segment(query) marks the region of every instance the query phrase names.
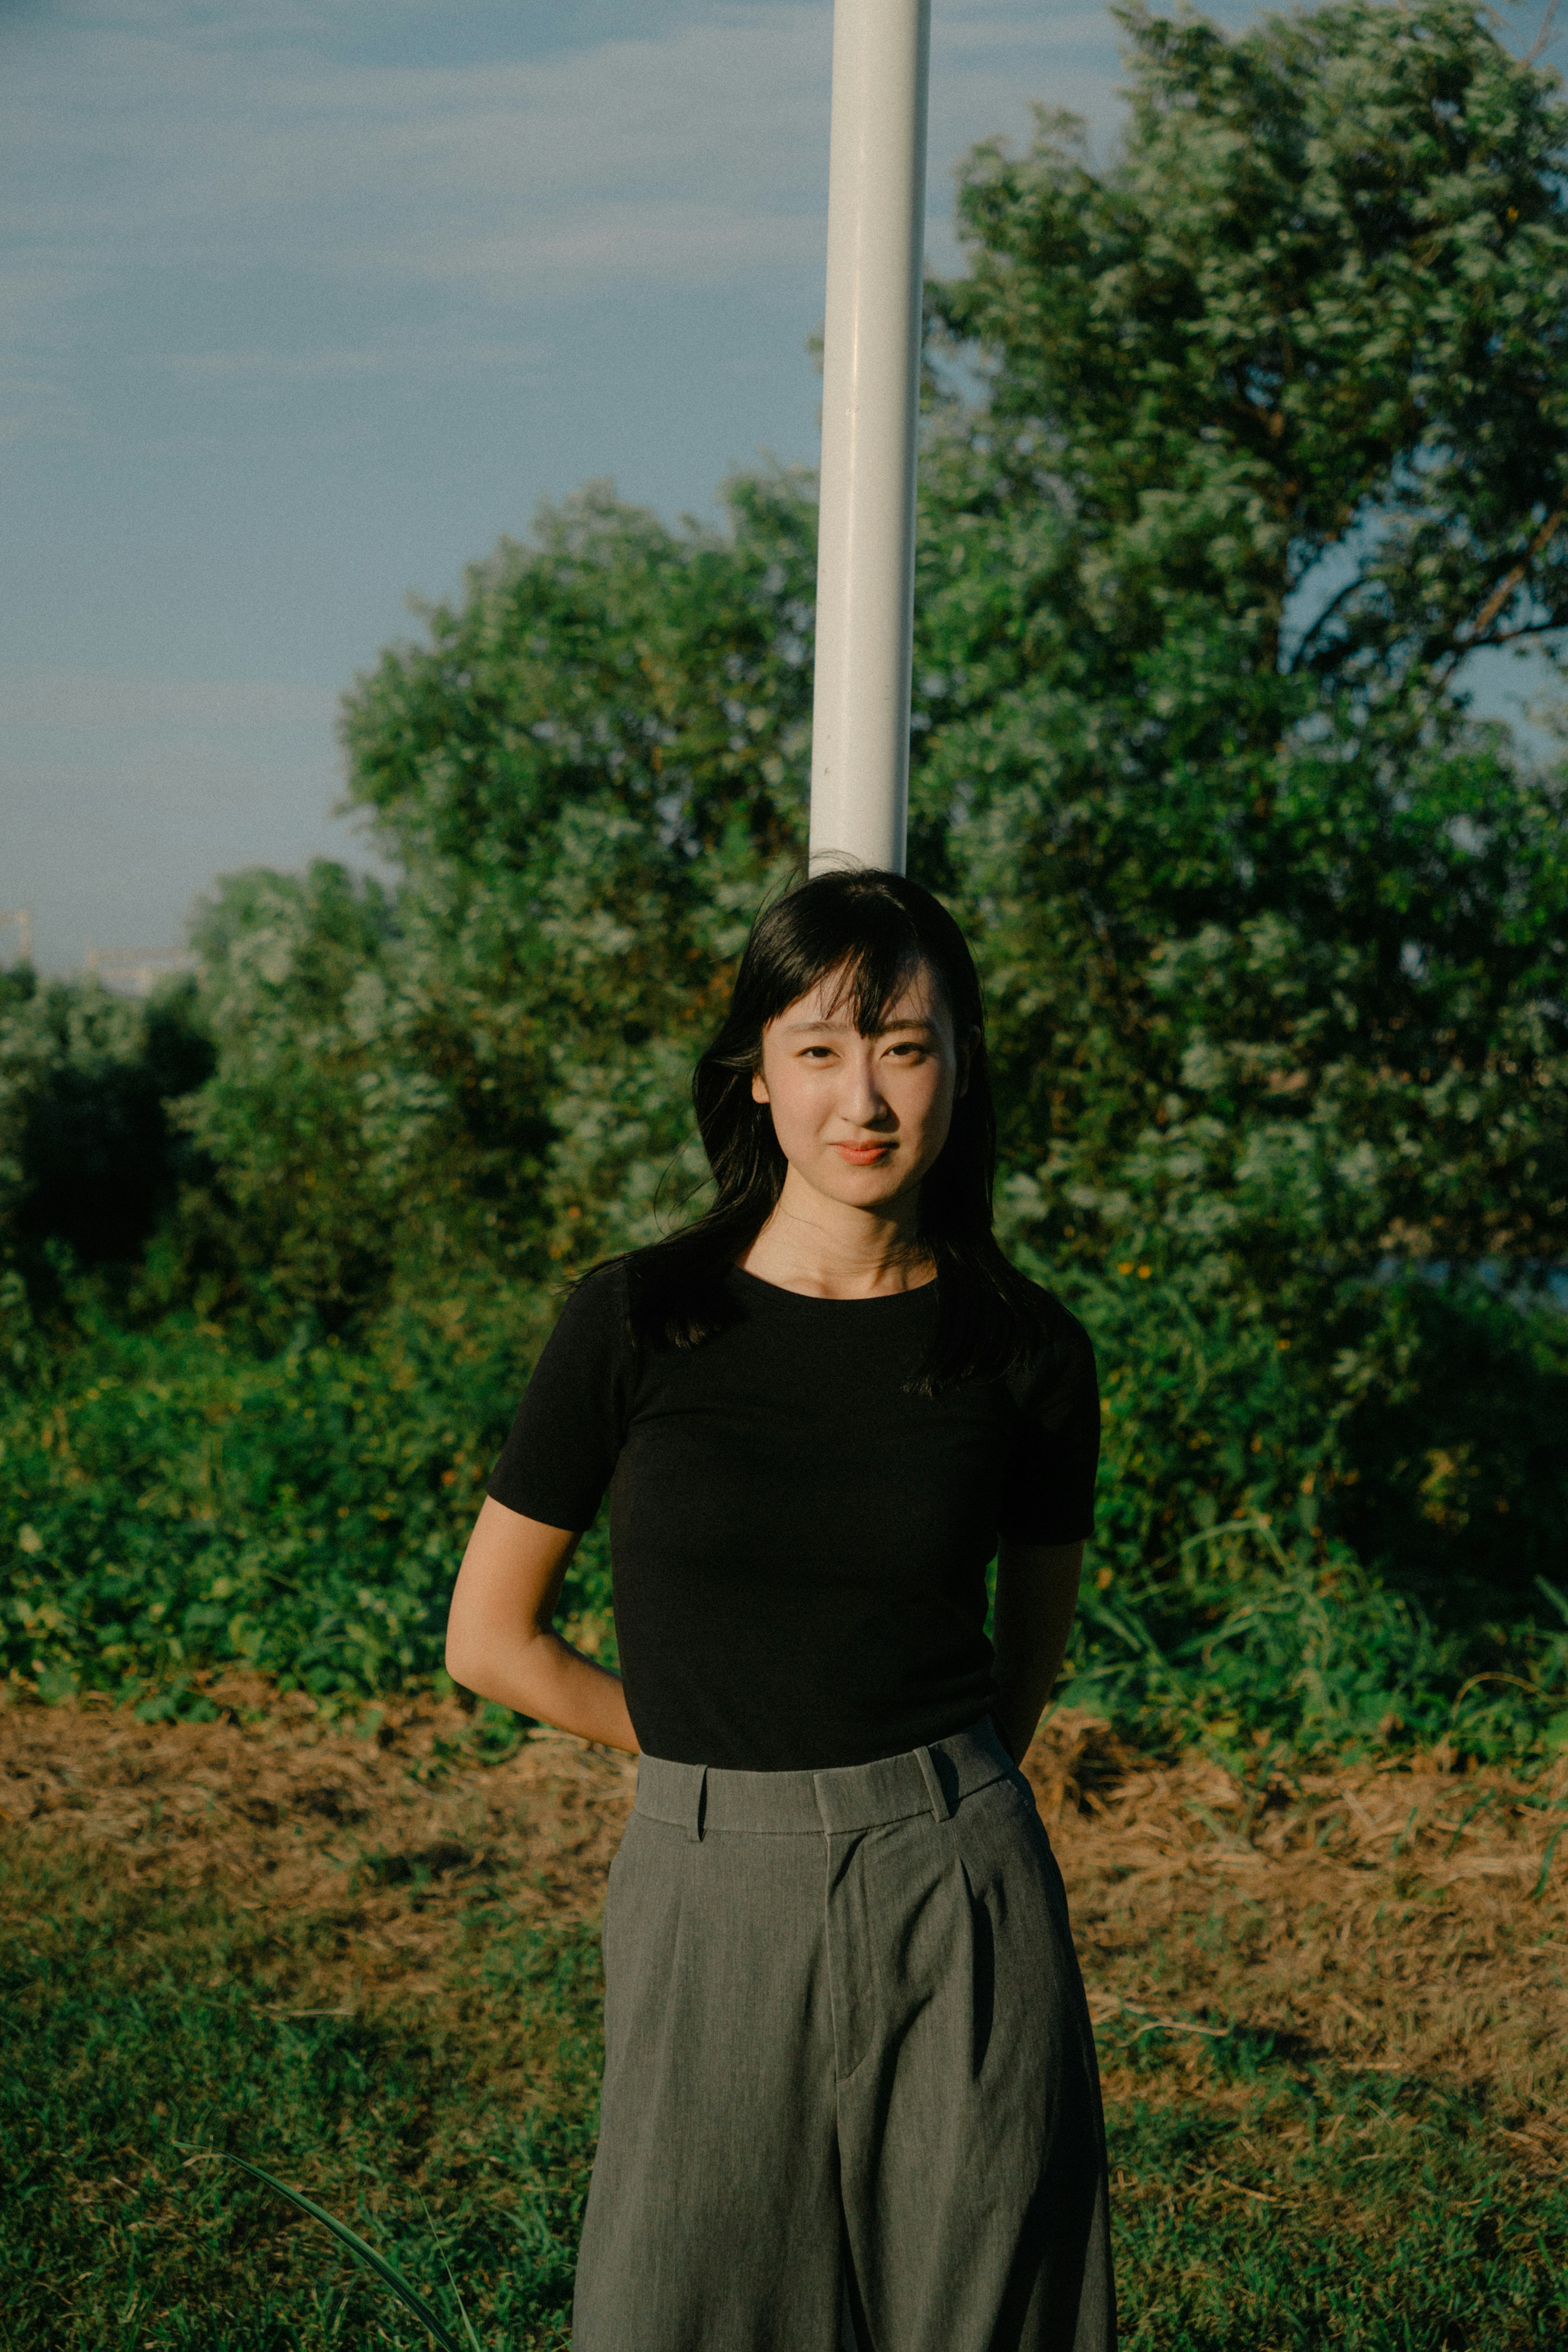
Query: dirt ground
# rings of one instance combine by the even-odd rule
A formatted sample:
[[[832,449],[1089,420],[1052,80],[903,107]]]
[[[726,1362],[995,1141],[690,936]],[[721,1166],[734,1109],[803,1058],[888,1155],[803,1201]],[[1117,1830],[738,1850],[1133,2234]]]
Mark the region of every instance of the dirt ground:
[[[1130,1754],[1093,1719],[1061,1713],[1048,1721],[1026,1764],[1066,1879],[1093,2014],[1123,2046],[1145,2025],[1195,2039],[1242,2026],[1354,2065],[1486,2090],[1520,2112],[1514,2153],[1531,2170],[1568,2158],[1568,2115],[1559,2103],[1568,2007],[1568,1756],[1543,1780],[1444,1770],[1440,1759],[1314,1774],[1264,1772],[1251,1783],[1197,1758],[1158,1767]],[[334,1727],[308,1702],[231,1684],[214,1691],[225,1712],[210,1724],[146,1724],[109,1706],[0,1706],[0,1833],[86,1850],[107,1874],[215,1891],[253,1910],[322,1908],[352,1921],[340,1979],[319,1997],[347,2010],[386,1992],[434,1991],[461,1917],[483,1892],[528,1918],[591,1916],[634,1790],[633,1767],[561,1735],[534,1733],[500,1763],[475,1760],[473,1723],[455,1704],[419,1703]]]

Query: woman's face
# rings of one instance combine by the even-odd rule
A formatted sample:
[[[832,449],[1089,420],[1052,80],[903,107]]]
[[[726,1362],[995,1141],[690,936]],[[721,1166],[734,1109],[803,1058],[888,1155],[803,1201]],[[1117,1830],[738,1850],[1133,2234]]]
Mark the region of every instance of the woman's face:
[[[840,978],[832,974],[768,1024],[763,1033],[761,1067],[752,1080],[753,1098],[771,1107],[776,1136],[793,1176],[831,1200],[866,1209],[883,1208],[911,1193],[936,1161],[947,1138],[955,1099],[963,1090],[973,1040],[956,1041],[941,979],[924,962],[872,1037],[857,1031],[849,1002],[835,1003]]]

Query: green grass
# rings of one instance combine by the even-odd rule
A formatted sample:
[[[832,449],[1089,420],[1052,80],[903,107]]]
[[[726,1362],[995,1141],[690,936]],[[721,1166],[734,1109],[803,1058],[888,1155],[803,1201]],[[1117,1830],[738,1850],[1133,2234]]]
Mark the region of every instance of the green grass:
[[[436,1997],[395,1997],[350,2017],[288,2014],[337,2004],[320,1979],[340,1953],[342,1928],[320,1916],[282,1927],[212,1895],[99,1889],[87,1864],[12,1863],[0,1883],[8,1919],[0,1984],[10,2047],[0,2085],[0,2168],[8,2184],[0,2217],[0,2342],[7,2347],[268,2352],[298,2346],[420,2346],[429,2339],[328,2237],[231,2168],[190,2160],[190,2147],[233,2149],[306,2190],[367,2235],[455,2322],[444,2254],[486,2341],[550,2348],[566,2345],[575,2234],[591,2156],[597,2061],[597,1952],[589,1937],[521,1930],[500,1906],[472,1916]]]
[[[85,1861],[13,1844],[0,1879],[8,2058],[1,2081],[0,2345],[121,2352],[283,2352],[283,2347],[421,2346],[420,2327],[319,2230],[231,2167],[190,2161],[190,2147],[231,2149],[307,2191],[361,2231],[455,2324],[444,2256],[486,2347],[567,2345],[573,2248],[591,2155],[598,2042],[597,1950],[582,1929],[526,1929],[498,1903],[468,1913],[430,1989],[369,2000],[350,2017],[298,2013],[339,2004],[349,1913],[277,1918],[224,1895],[115,1884]],[[1103,2029],[1121,2297],[1128,2352],[1557,2352],[1568,2336],[1568,2187],[1524,2171],[1504,2128],[1521,2118],[1442,2084],[1333,2065],[1284,2039],[1239,2029],[1197,2039],[1116,2021]]]
[[[1241,2035],[1210,2044],[1214,2095],[1206,2100],[1170,2050],[1147,2049],[1130,2079],[1114,2067],[1108,2113],[1124,2352],[1558,2352],[1568,2337],[1568,2191],[1560,2180],[1528,2180],[1485,2102],[1418,2080],[1301,2062],[1271,2042]]]
[[[191,1678],[204,1667],[266,1673],[281,1687],[353,1700],[445,1681],[440,1666],[451,1581],[538,1335],[539,1304],[526,1299],[473,1338],[459,1302],[387,1327],[375,1351],[321,1339],[263,1355],[189,1318],[139,1332],[87,1309],[77,1342],[44,1360],[29,1382],[0,1386],[0,1673],[53,1702],[80,1689],[106,1690],[170,1713],[204,1712]],[[597,1534],[575,1559],[563,1601],[569,1616],[609,1608],[604,1538]]]

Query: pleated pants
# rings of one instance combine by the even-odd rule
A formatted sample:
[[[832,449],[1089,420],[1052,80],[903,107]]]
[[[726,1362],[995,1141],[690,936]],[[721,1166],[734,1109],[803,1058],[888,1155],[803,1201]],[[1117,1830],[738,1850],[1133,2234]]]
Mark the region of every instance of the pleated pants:
[[[988,1723],[928,1748],[864,1766],[816,1772],[739,1773],[642,1759],[635,1810],[612,1870],[604,1924],[606,2051],[600,2142],[582,2234],[574,2312],[573,2352],[1113,2352],[1115,2333],[1103,2125],[1092,2039],[1058,1871],[1030,1789]]]

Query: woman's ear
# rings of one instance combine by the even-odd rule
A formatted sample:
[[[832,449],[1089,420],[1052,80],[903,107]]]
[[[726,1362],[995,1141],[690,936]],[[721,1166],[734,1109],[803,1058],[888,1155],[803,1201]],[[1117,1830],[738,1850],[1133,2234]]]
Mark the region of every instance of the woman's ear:
[[[957,1076],[955,1098],[960,1098],[967,1094],[974,1054],[982,1042],[982,1032],[977,1024],[971,1027],[967,1037],[959,1048],[957,1057]]]
[[[770,1099],[766,1082],[760,1068],[753,1072],[751,1081],[751,1097],[754,1102],[766,1105]]]

